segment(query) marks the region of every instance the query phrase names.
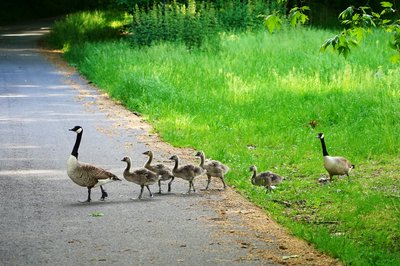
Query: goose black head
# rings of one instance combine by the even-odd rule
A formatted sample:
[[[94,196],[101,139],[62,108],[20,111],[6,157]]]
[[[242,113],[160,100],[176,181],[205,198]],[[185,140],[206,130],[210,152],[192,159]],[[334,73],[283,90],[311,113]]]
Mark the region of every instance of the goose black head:
[[[84,130],[83,129],[81,126],[75,126],[74,128],[70,129],[69,130],[69,131],[73,131],[79,134],[80,133]]]
[[[318,133],[318,135],[316,137],[320,139],[323,139],[324,138],[324,134],[322,133]]]

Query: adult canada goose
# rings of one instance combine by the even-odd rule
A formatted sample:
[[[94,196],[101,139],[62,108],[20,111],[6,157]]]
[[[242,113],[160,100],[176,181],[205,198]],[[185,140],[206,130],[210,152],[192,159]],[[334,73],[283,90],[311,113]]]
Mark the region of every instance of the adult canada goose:
[[[73,182],[88,189],[88,196],[87,200],[82,202],[91,202],[91,189],[99,185],[102,193],[101,200],[103,200],[108,196],[107,192],[103,189],[102,185],[114,181],[121,181],[118,177],[110,172],[96,166],[78,161],[78,151],[82,137],[83,132],[83,128],[79,126],[75,126],[75,127],[69,130],[77,133],[76,140],[71,154],[67,162],[67,173]]]
[[[138,198],[141,199],[142,197],[143,192],[145,185],[148,191],[149,191],[150,197],[154,197],[150,190],[149,185],[155,184],[158,180],[158,175],[155,173],[149,170],[144,168],[140,168],[135,170],[132,172],[130,172],[131,164],[131,158],[129,157],[125,157],[120,161],[125,161],[127,164],[127,166],[123,173],[124,178],[128,181],[133,182],[141,186],[141,190]]]
[[[168,192],[171,192],[171,183],[173,182],[174,178],[174,177],[170,168],[163,164],[151,165],[152,159],[153,159],[153,155],[152,151],[147,151],[143,153],[143,154],[148,156],[149,158],[147,162],[145,163],[144,167],[149,170],[158,174],[160,178],[158,181],[159,190],[159,194],[161,194],[162,190],[161,189],[161,181],[165,181],[170,180],[168,184]]]
[[[193,188],[193,192],[195,192],[195,188],[193,182],[194,178],[202,174],[204,171],[202,168],[189,164],[179,167],[179,158],[176,154],[169,158],[175,162],[174,168],[172,170],[173,175],[176,177],[189,181],[189,189],[187,193],[191,193],[191,188]]]
[[[272,188],[272,185],[276,185],[282,182],[282,177],[274,173],[268,171],[257,174],[257,167],[254,165],[252,165],[249,170],[253,172],[253,174],[251,178],[251,182],[253,185],[260,186],[264,186],[269,192]]]
[[[200,167],[206,170],[207,178],[208,178],[207,183],[205,190],[207,190],[209,186],[211,179],[212,176],[220,178],[223,184],[223,187],[225,190],[226,186],[224,179],[225,174],[229,171],[229,167],[216,160],[209,161],[205,163],[205,155],[203,151],[198,151],[195,156],[199,156],[201,160]]]
[[[320,139],[322,147],[322,151],[324,160],[324,166],[327,171],[329,175],[329,180],[331,181],[333,176],[336,175],[347,175],[349,182],[349,175],[350,171],[356,167],[349,162],[346,158],[338,156],[329,156],[326,147],[323,133],[319,133],[316,137]]]

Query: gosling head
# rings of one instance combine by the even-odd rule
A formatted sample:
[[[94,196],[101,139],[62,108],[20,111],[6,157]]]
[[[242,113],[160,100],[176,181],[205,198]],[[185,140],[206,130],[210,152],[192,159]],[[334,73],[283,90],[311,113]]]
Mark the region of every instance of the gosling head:
[[[318,135],[316,137],[320,139],[324,139],[324,134],[322,133],[318,133]]]
[[[250,166],[249,171],[255,172],[256,170],[257,172],[257,167],[255,165],[251,165],[253,166]]]
[[[83,129],[81,126],[75,126],[74,128],[70,129],[69,130],[69,131],[73,131],[77,133],[77,134],[82,133]]]
[[[126,156],[127,157],[125,157],[120,161],[128,162],[126,163],[131,162],[131,159],[130,158]]]
[[[178,160],[178,156],[176,155],[171,156],[169,159],[172,160],[177,161]]]
[[[204,152],[200,151],[199,151],[194,155],[198,157],[204,156]]]
[[[141,154],[149,156],[153,155],[152,151],[149,150],[144,152]]]

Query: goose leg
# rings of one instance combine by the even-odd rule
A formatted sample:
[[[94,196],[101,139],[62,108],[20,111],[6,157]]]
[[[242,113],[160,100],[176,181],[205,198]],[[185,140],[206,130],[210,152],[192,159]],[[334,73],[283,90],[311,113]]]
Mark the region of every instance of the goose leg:
[[[147,189],[149,192],[150,197],[153,197],[153,195],[151,191],[152,190],[150,190],[148,185],[146,185]]]
[[[175,177],[172,177],[170,182],[168,184],[168,192],[171,192],[171,183],[173,182],[174,178]]]
[[[88,197],[86,201],[79,201],[82,203],[91,202],[91,187],[88,187]]]
[[[159,191],[158,194],[162,194],[161,185],[161,180],[158,180]]]
[[[102,194],[101,198],[99,199],[102,201],[104,201],[107,196],[108,198],[108,193],[104,190],[102,186],[100,186],[100,187]]]
[[[141,199],[142,198],[142,194],[144,189],[144,185],[141,185],[141,189],[138,199]]]

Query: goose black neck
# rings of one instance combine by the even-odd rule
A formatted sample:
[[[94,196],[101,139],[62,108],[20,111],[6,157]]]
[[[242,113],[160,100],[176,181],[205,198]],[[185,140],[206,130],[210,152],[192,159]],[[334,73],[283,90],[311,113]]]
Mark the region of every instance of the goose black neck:
[[[78,151],[82,137],[83,131],[79,133],[77,133],[77,135],[76,139],[71,155],[77,158],[78,158]]]
[[[321,140],[322,149],[323,155],[324,156],[328,156],[329,155],[327,151],[325,143],[324,138],[319,139]]]

